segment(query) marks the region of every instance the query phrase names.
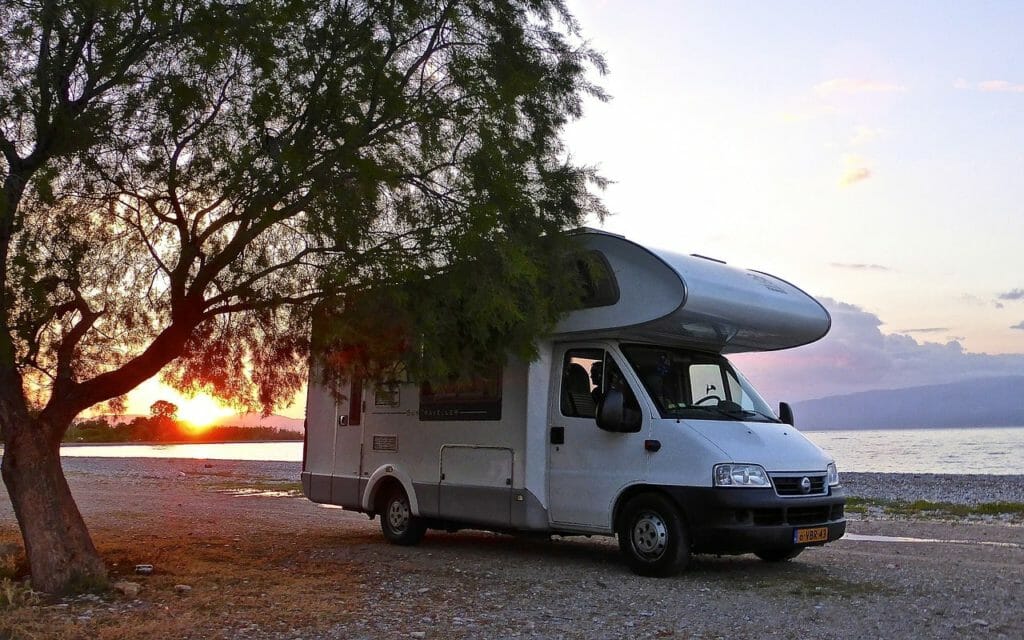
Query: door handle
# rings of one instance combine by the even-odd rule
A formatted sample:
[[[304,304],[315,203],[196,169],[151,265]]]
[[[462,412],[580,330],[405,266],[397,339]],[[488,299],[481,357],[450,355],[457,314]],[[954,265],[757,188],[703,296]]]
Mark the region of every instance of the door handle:
[[[565,443],[565,428],[561,426],[555,427],[550,427],[550,444],[560,445]]]

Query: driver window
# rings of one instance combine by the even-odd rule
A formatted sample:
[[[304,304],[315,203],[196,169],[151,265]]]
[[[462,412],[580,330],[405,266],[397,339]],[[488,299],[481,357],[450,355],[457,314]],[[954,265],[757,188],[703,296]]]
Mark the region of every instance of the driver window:
[[[566,352],[563,364],[561,392],[561,413],[569,417],[595,418],[597,406],[608,389],[617,389],[623,393],[625,408],[640,412],[639,403],[619,367],[606,351],[599,349],[573,349]]]
[[[561,411],[564,416],[575,417],[594,418],[596,414],[596,405],[600,395],[601,371],[606,352],[600,349],[573,349],[566,352],[563,366],[561,392]]]
[[[716,364],[692,364],[690,370],[691,404],[695,404],[706,398],[713,397],[723,401],[727,399],[720,366]]]

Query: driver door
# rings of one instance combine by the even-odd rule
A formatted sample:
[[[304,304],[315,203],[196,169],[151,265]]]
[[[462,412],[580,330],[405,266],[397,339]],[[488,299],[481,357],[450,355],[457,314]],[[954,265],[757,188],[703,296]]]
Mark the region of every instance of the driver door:
[[[635,382],[622,373],[628,370],[613,352],[600,345],[592,344],[562,345],[555,353],[556,372],[552,377],[551,401],[549,408],[548,433],[548,494],[549,516],[552,523],[566,524],[595,531],[611,532],[611,512],[614,501],[624,487],[643,480],[646,475],[648,457],[644,448],[645,433],[649,428],[649,421],[646,417],[638,433],[612,433],[597,428],[595,415],[602,393],[611,380],[625,386],[621,389],[639,412],[639,405],[634,394]]]

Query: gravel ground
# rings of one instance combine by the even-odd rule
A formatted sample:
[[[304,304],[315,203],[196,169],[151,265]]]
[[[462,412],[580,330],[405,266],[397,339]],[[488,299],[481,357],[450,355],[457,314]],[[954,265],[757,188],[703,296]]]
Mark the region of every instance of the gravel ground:
[[[865,498],[911,502],[917,500],[972,505],[990,502],[1011,502],[1024,503],[1024,475],[976,475],[857,473],[842,473],[841,480],[849,495]]]
[[[770,565],[751,556],[726,557],[698,556],[688,571],[671,579],[645,579],[631,575],[619,559],[614,541],[607,538],[524,538],[477,532],[432,533],[416,548],[385,545],[375,522],[361,515],[318,506],[298,497],[233,496],[230,487],[297,481],[298,465],[291,463],[134,459],[65,458],[64,465],[83,513],[96,535],[129,535],[162,527],[187,527],[194,541],[210,536],[243,536],[250,531],[274,531],[284,540],[316,535],[328,541],[310,553],[332,575],[309,598],[339,601],[336,619],[320,619],[283,629],[249,624],[229,615],[218,629],[197,629],[195,637],[255,640],[410,638],[761,638],[1024,638],[1024,527],[1010,524],[851,517],[848,538],[808,551],[792,562]],[[853,496],[910,501],[919,499],[970,504],[1000,501],[1024,502],[1024,477],[846,473],[842,481]],[[14,525],[5,495],[0,501],[0,528]]]

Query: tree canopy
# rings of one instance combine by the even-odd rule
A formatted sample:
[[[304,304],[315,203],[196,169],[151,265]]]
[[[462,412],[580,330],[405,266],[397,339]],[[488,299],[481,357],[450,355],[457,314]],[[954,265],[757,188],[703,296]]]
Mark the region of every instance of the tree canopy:
[[[565,250],[565,230],[604,210],[589,188],[602,182],[592,169],[573,164],[558,136],[587,96],[604,97],[586,74],[604,70],[602,59],[583,40],[561,0],[16,0],[0,4],[0,425],[6,438],[3,475],[22,528],[37,585],[49,590],[67,585],[73,573],[98,573],[58,549],[48,567],[26,524],[27,503],[67,492],[62,476],[30,489],[26,477],[41,458],[54,457],[61,436],[78,413],[94,404],[116,399],[162,369],[176,386],[267,409],[294,394],[304,380],[311,303],[327,299],[342,309],[369,290],[387,291],[388,327],[416,326],[422,349],[445,368],[497,347],[527,353],[533,336],[554,321],[569,278],[555,257]],[[41,518],[38,530],[60,528],[64,520]]]

